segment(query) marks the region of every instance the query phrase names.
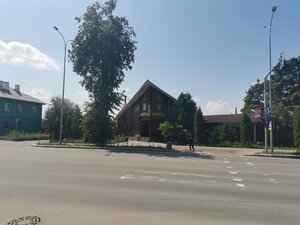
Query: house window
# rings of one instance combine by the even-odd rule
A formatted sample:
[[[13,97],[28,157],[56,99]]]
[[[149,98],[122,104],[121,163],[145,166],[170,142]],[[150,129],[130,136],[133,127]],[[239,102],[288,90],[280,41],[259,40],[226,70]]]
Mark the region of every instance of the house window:
[[[36,106],[32,106],[32,113],[36,113],[37,111]]]
[[[5,103],[5,112],[10,112],[10,103]]]
[[[10,128],[9,127],[8,121],[4,121],[4,128],[6,129]]]
[[[147,105],[145,101],[142,106],[143,111],[147,111]]]
[[[139,112],[139,105],[138,104],[134,106],[134,112]]]
[[[18,112],[22,112],[23,110],[22,104],[18,104]]]
[[[158,103],[156,108],[158,112],[161,112],[162,108],[162,107],[161,103]]]

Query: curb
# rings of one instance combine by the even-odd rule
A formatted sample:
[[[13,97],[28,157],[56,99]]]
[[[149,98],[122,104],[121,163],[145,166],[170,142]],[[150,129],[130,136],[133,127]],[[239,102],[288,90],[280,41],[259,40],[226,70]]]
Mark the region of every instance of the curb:
[[[300,155],[289,155],[273,154],[255,154],[253,155],[246,155],[248,156],[263,157],[275,158],[279,158],[294,159],[300,159]]]
[[[52,148],[67,148],[78,149],[97,150],[103,150],[113,152],[135,153],[145,153],[164,154],[174,154],[190,156],[201,155],[199,152],[185,152],[176,150],[172,150],[151,148],[142,148],[144,147],[135,148],[119,146],[120,147],[115,146],[109,147],[105,147],[85,146],[70,146],[50,145],[46,145],[32,144],[31,146],[35,147]]]

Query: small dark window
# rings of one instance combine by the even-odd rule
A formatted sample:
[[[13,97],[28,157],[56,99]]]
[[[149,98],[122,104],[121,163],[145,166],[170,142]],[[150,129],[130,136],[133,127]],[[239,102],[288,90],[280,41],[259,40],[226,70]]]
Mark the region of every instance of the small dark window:
[[[5,110],[6,112],[10,112],[10,103],[5,103]]]
[[[9,128],[9,124],[8,121],[4,121],[4,128],[7,129]]]
[[[134,112],[139,112],[139,105],[138,104],[134,106]]]
[[[18,112],[22,112],[23,111],[23,107],[22,104],[18,104]]]
[[[36,106],[32,106],[32,113],[36,113],[37,111]]]
[[[162,107],[161,103],[158,103],[157,106],[157,111],[160,112],[162,111]]]

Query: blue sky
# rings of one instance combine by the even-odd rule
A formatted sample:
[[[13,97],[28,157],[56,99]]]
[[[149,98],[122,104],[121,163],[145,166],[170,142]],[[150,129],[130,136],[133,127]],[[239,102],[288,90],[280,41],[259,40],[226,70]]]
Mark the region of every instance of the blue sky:
[[[126,76],[121,88],[130,99],[144,82],[148,79],[176,98],[182,92],[189,92],[205,114],[222,114],[233,113],[236,106],[239,111],[243,104],[243,99],[246,91],[258,78],[262,79],[267,74],[269,66],[268,49],[268,30],[263,27],[270,24],[272,6],[277,4],[278,8],[274,15],[272,31],[272,62],[276,64],[280,54],[283,50],[286,58],[296,57],[300,56],[300,0],[250,0],[118,0],[115,15],[126,17],[136,33],[137,49],[132,71],[126,71]],[[63,67],[63,41],[57,32],[53,28],[54,24],[58,27],[67,40],[75,37],[78,27],[74,18],[83,14],[87,6],[95,2],[88,0],[0,0],[0,80],[9,81],[12,88],[16,84],[20,84],[22,91],[48,103],[51,96],[61,95]],[[79,84],[81,77],[72,72],[72,65],[68,62],[66,72],[66,86],[65,97],[82,106],[84,102],[88,100],[86,92]]]

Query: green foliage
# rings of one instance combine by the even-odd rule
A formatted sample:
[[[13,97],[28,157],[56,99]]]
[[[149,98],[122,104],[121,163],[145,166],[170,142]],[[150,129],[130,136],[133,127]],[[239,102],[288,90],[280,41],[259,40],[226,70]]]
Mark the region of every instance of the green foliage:
[[[261,104],[264,100],[263,92],[264,90],[264,83],[260,83],[260,80],[257,80],[257,83],[253,85],[251,85],[249,89],[246,93],[246,95],[244,98],[244,107],[242,111],[246,112],[250,112],[251,110],[255,110],[256,108],[260,108]]]
[[[295,106],[293,117],[293,125],[294,141],[294,146],[300,148],[300,105],[296,107]]]
[[[300,93],[299,89],[300,79],[300,57],[292,58],[284,62],[284,66],[281,70],[278,65],[274,70],[274,74],[272,77],[272,89],[273,97],[275,105],[277,105],[277,102],[281,102],[287,108],[289,112],[293,112],[294,108],[298,105],[300,105]]]
[[[176,107],[178,114],[178,123],[184,125],[182,126],[186,129],[193,135],[194,131],[194,115],[197,109],[195,101],[193,100],[191,95],[188,93],[181,93],[178,98],[176,102]]]
[[[136,49],[136,42],[132,39],[136,36],[133,29],[129,24],[127,20],[123,17],[114,16],[113,13],[116,7],[116,0],[108,0],[104,5],[97,2],[88,7],[82,18],[76,18],[79,26],[77,35],[72,43],[72,50],[70,54],[70,59],[73,64],[73,71],[82,77],[81,85],[87,90],[92,103],[88,106],[87,115],[84,120],[84,132],[86,140],[95,141],[100,144],[105,144],[106,138],[110,136],[108,131],[110,122],[110,118],[109,114],[114,112],[121,104],[122,94],[118,90],[125,76],[123,70],[128,70],[132,68],[130,63],[134,62],[134,52]]]
[[[195,113],[194,118],[194,136],[195,144],[199,145],[204,144],[205,138],[205,133],[204,120],[202,112],[200,106]]]
[[[105,145],[112,137],[113,124],[110,116],[105,116],[105,113],[100,108],[100,111],[97,107],[93,106],[93,103],[87,103],[85,109],[82,125],[84,141],[87,142],[94,143],[98,145]]]
[[[167,121],[163,123],[162,122],[159,126],[159,129],[166,141],[170,141],[174,143],[175,144],[184,144],[186,143],[186,139],[189,134],[188,130],[184,129],[184,128],[181,124],[168,122]]]
[[[20,141],[33,140],[42,140],[49,139],[49,135],[45,134],[46,133],[34,132],[27,132],[16,130],[11,130],[5,133],[5,135],[1,136],[0,135],[0,140]]]
[[[82,118],[82,114],[78,105],[76,105],[68,99],[64,99],[64,106],[63,133],[65,138],[71,138],[76,139],[82,137],[82,131],[80,127]],[[61,99],[61,98],[57,96],[50,99],[50,104],[45,113],[45,117],[43,123],[44,130],[50,134],[51,139],[55,140],[59,140],[60,122]]]
[[[240,128],[241,144],[245,147],[250,147],[251,145],[251,134],[252,136],[251,127],[251,121],[248,115],[244,112],[242,115],[242,118],[240,124]]]
[[[240,128],[239,124],[233,123],[224,123],[226,124],[221,124],[214,127],[209,128],[205,130],[206,143],[213,146],[222,146],[226,147],[233,146],[237,146],[240,141]]]

